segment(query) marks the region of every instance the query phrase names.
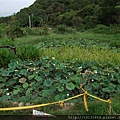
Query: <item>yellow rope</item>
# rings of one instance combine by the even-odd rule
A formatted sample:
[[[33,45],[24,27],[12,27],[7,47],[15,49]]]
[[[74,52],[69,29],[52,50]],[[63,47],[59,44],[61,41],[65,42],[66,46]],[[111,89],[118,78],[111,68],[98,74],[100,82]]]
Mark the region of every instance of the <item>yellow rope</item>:
[[[94,98],[99,100],[103,102],[109,102],[107,103],[111,104],[111,102],[108,98],[108,100],[104,100],[95,96],[94,96],[90,94],[86,91],[84,90],[82,86],[83,86],[81,83],[80,87],[83,91],[85,93],[77,95],[63,100],[57,102],[53,102],[44,104],[36,105],[29,106],[17,107],[4,108],[0,108],[0,111],[16,110],[22,110],[34,108],[37,108],[50,105],[56,104],[60,104],[60,106],[64,106],[64,102],[69,101],[67,100],[71,100],[77,98],[81,96],[83,96],[84,100],[84,105],[87,112],[88,110],[87,99],[87,95]]]
[[[84,96],[84,104],[86,111],[88,111],[87,98],[87,91],[85,91]]]
[[[63,100],[62,100],[58,102],[54,102],[43,104],[30,106],[17,107],[5,108],[0,108],[0,111],[15,110],[19,110],[28,109],[41,107],[55,104],[60,104],[60,106],[63,106],[65,101],[66,101],[79,97],[83,95],[84,94],[81,94],[77,95],[73,97]]]

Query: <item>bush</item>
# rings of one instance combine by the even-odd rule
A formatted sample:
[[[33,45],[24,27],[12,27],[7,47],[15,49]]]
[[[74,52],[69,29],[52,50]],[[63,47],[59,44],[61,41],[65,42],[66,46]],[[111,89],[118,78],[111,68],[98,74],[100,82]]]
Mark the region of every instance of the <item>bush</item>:
[[[112,35],[116,34],[120,34],[120,28],[118,27],[111,26],[109,27],[105,25],[97,25],[95,28],[90,30],[91,31],[95,33],[106,34],[112,34]]]
[[[17,53],[19,58],[23,60],[30,59],[37,59],[39,56],[39,50],[35,47],[32,45],[25,45],[27,46],[22,46],[18,48],[17,49]]]
[[[44,30],[40,28],[31,28],[27,27],[23,29],[24,31],[24,35],[44,35]]]
[[[6,66],[4,67],[6,67],[10,61],[10,60],[15,58],[15,56],[14,52],[6,48],[2,48],[4,49],[0,49],[0,67]]]
[[[4,38],[5,39],[1,39],[0,42],[0,46],[8,45],[13,46],[14,46],[14,42],[10,39]]]
[[[10,61],[11,59],[15,58],[15,53],[11,50],[8,48],[1,48],[0,51],[0,67],[7,66],[7,65]],[[0,44],[0,46],[13,46],[14,48],[14,44],[12,40],[8,39],[1,39]]]
[[[74,33],[75,31],[75,30],[71,28],[66,26],[67,25],[58,25],[57,27],[56,25],[55,33],[63,34],[68,33]]]
[[[18,58],[19,56],[22,60],[29,59],[34,59],[39,57],[39,50],[35,47],[32,45],[24,45],[20,47],[16,47],[16,52],[17,54],[15,55],[14,51],[13,51],[8,48],[1,48],[0,51],[0,59],[1,57],[0,62],[0,67],[3,67],[7,65],[11,59],[16,58],[16,56],[17,55]],[[2,39],[0,43],[0,46],[10,46],[14,47],[14,42],[12,40],[8,39]]]

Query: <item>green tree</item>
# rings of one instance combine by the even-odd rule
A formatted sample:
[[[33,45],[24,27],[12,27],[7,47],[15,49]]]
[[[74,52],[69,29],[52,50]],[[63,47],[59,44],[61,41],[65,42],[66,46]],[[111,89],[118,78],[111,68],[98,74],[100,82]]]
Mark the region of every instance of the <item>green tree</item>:
[[[118,13],[117,15],[118,11],[115,7],[116,5],[117,7],[118,0],[102,0],[101,4],[100,4],[99,19],[98,19],[100,24],[108,25],[109,27],[110,24],[114,24],[117,23]]]

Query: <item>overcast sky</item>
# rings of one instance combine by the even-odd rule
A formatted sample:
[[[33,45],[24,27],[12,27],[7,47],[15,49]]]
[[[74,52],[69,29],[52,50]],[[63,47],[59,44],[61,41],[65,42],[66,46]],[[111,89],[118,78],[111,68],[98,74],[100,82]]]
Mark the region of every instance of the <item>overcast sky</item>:
[[[20,11],[20,9],[27,7],[28,7],[36,1],[34,0],[0,0],[0,17],[6,16],[13,15],[13,13],[18,13],[16,12]]]

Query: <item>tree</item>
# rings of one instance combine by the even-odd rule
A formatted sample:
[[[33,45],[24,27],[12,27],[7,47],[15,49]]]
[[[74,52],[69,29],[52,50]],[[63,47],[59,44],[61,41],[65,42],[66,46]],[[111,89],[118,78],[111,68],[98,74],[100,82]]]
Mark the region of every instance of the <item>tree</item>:
[[[111,24],[116,24],[117,23],[117,19],[118,15],[117,12],[118,10],[114,7],[117,6],[118,0],[102,0],[102,1],[100,5],[99,17],[98,15],[99,19],[98,19],[100,24],[108,25],[109,26]]]

